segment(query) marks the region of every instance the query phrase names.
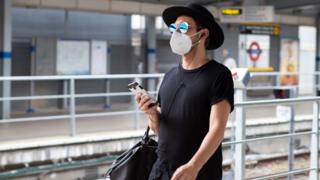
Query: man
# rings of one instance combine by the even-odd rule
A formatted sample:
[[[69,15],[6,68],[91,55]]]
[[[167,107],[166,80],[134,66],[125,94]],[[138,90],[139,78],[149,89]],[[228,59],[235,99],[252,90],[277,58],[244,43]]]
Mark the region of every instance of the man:
[[[223,63],[229,70],[231,70],[237,67],[236,62],[236,60],[229,55],[229,50],[227,49],[223,49],[222,54],[223,54],[223,58],[225,59]]]
[[[221,46],[224,40],[223,32],[210,12],[205,8],[197,4],[191,4],[182,7],[176,6],[167,8],[163,13],[163,18],[172,33],[170,41],[170,45],[174,53],[181,55],[181,64],[166,73],[160,88],[158,98],[159,106],[148,107],[152,100],[148,97],[136,96],[136,100],[139,105],[140,109],[148,115],[149,119],[148,123],[150,128],[159,136],[159,143],[157,151],[158,158],[154,165],[149,180],[217,180],[222,178],[222,156],[221,143],[224,136],[224,132],[229,113],[233,110],[233,105],[234,101],[233,96],[233,83],[231,72],[224,66],[213,60],[208,60],[206,56],[206,49],[215,49]]]

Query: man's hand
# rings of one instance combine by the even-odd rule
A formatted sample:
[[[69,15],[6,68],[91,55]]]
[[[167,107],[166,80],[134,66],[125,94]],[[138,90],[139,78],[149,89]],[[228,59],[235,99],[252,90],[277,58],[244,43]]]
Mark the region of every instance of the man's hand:
[[[136,102],[137,102],[139,107],[141,111],[147,114],[149,119],[148,124],[149,127],[158,135],[160,130],[159,125],[159,113],[161,113],[161,110],[159,106],[157,105],[153,105],[152,107],[148,106],[152,103],[154,103],[154,101],[151,97],[147,96],[136,95],[135,98]]]
[[[193,165],[191,163],[187,163],[187,164],[181,166],[176,170],[171,179],[172,180],[195,180],[197,176],[199,171],[198,168],[197,168]]]
[[[157,106],[155,105],[151,107],[149,107],[150,104],[155,102],[150,98],[152,97],[146,96],[136,95],[135,98],[136,102],[137,102],[140,109],[140,110],[149,115],[151,115],[157,113],[157,109],[156,108]]]

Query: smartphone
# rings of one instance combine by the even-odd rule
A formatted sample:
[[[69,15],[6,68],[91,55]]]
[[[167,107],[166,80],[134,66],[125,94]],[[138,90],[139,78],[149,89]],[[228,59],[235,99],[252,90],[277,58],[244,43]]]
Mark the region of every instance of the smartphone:
[[[141,85],[137,82],[133,82],[128,84],[128,89],[133,93],[136,95],[140,94],[142,98],[145,96],[151,97],[151,98],[153,102],[148,106],[149,108],[157,104],[156,103],[156,102]]]

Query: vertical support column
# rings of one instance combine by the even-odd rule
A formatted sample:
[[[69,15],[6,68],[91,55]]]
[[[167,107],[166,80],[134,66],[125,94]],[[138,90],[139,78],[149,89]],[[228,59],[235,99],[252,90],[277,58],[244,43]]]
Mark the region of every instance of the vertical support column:
[[[31,44],[31,49],[30,47],[31,55],[31,76],[35,76],[35,71],[36,55],[36,40],[37,39],[33,38]],[[32,101],[34,100],[29,100],[28,102],[28,106],[27,113],[31,113],[35,112],[35,108],[34,110]],[[35,92],[34,94],[35,89],[35,85],[33,80],[31,80],[30,83],[30,96],[34,96]]]
[[[146,35],[147,47],[148,69],[148,73],[156,73],[156,36],[155,21],[155,17],[153,16],[147,16],[146,19]],[[149,79],[148,82],[148,90],[151,91],[155,91],[156,89],[156,79]]]
[[[315,61],[316,59],[315,67],[316,67],[315,71],[317,72],[320,71],[320,21],[319,17],[320,19],[320,14],[319,14],[316,19],[316,56]],[[316,85],[315,89],[315,93],[318,97],[320,94],[320,90],[319,86],[320,82],[320,77],[319,79],[320,75],[318,73],[316,76],[315,74],[315,79]]]
[[[75,136],[76,134],[76,121],[75,114],[76,116],[76,111],[75,106],[76,108],[75,97],[75,79],[71,78],[70,81],[70,105],[69,110],[70,115],[69,130],[70,136]]]
[[[11,0],[1,0],[0,3],[0,57],[2,68],[2,76],[11,76],[11,62],[12,54],[11,50],[12,36],[12,18],[11,16],[12,4]],[[11,101],[3,101],[2,104],[2,118],[5,119],[10,118],[11,107],[10,102]],[[12,97],[11,96],[11,82],[9,81],[3,81],[2,86],[2,94],[4,98]]]
[[[270,49],[269,53],[270,59],[270,66],[274,68],[275,71],[280,71],[280,50],[279,52],[280,46],[280,40],[279,36],[270,36]],[[269,77],[274,83],[275,86],[280,86],[280,76],[273,76]]]
[[[69,34],[68,32],[69,16],[69,11],[67,10],[65,10],[64,29],[64,37],[66,37],[67,38]],[[62,87],[63,89],[62,88],[63,95],[69,94],[68,93],[68,80],[63,80],[62,83]],[[62,101],[62,108],[64,109],[68,107],[68,98],[63,98]]]
[[[247,67],[246,61],[247,55],[246,47],[247,39],[247,35],[244,34],[240,34],[239,37],[238,47],[239,51],[238,56],[238,67]]]
[[[239,143],[235,145],[235,151],[234,158],[235,162],[234,175],[234,180],[241,180],[245,179],[245,143]],[[236,127],[235,132],[235,139],[236,141],[240,141],[245,139],[245,111],[243,107],[236,107],[235,110],[235,123]],[[238,102],[243,102],[245,98],[247,92],[243,89],[236,89],[235,96],[235,101]]]
[[[310,146],[310,168],[314,169],[310,171],[309,176],[309,180],[316,180],[320,179],[318,178],[319,164],[318,166],[319,157],[319,116],[319,102],[314,102],[313,105],[313,115],[312,128],[312,132]]]

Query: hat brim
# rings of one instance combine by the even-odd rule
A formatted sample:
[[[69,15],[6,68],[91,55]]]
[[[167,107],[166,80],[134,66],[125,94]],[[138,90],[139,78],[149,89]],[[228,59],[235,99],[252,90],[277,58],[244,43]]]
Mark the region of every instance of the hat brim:
[[[211,50],[219,48],[223,43],[224,41],[224,34],[220,26],[213,20],[208,19],[204,17],[196,11],[190,8],[182,6],[174,6],[168,8],[163,11],[162,16],[164,21],[167,26],[175,22],[178,17],[183,15],[188,16],[193,18],[198,22],[207,28],[208,28],[210,41],[206,49]]]

